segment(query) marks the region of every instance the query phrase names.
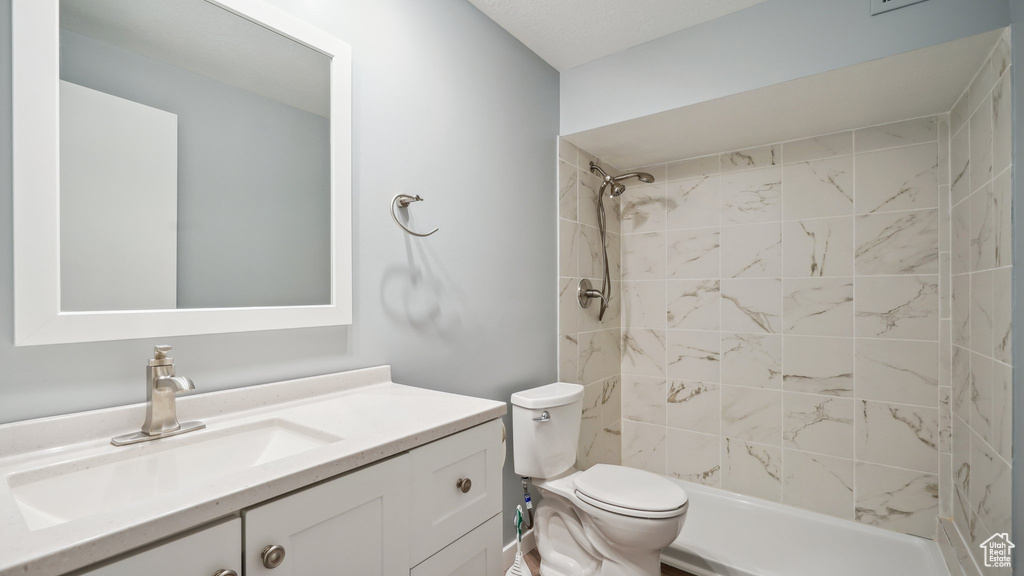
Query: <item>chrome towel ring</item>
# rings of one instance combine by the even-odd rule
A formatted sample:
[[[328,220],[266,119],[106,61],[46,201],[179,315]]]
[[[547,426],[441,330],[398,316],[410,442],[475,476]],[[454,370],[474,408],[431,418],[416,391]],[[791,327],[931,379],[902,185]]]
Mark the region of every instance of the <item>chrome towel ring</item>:
[[[419,233],[409,229],[399,219],[396,213],[396,206],[402,208],[407,208],[411,203],[424,201],[419,195],[413,196],[402,194],[398,194],[392,199],[391,206],[391,215],[395,223],[404,231],[411,235],[418,237],[427,237],[437,232],[439,229],[435,227],[432,231],[425,233]]]

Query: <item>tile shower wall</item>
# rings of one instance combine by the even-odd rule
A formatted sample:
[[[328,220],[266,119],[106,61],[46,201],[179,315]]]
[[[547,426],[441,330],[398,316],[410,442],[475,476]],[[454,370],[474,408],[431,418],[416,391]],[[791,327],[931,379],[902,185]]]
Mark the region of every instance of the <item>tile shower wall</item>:
[[[1009,574],[1009,568],[1002,571],[984,567],[979,545],[995,533],[1011,532],[1011,419],[1013,370],[1011,364],[1011,97],[1009,36],[1007,32],[950,113],[951,224],[949,264],[942,274],[951,273],[951,390],[951,436],[946,448],[951,450],[952,481],[951,506],[956,532],[951,538],[965,573]]]
[[[586,309],[581,309],[577,300],[577,286],[582,278],[587,278],[600,290],[603,274],[600,231],[598,227],[597,196],[601,181],[588,170],[592,160],[611,171],[616,170],[595,157],[560,138],[558,168],[559,190],[559,376],[560,381],[583,384],[585,391],[577,464],[582,470],[596,463],[618,464],[620,460],[620,340],[620,227],[618,201],[606,201],[607,238],[612,294],[603,320],[598,320],[599,302],[594,302]]]
[[[622,198],[622,456],[623,464],[916,535],[934,535],[940,500],[940,405],[940,192],[940,140],[946,132],[946,117],[928,117],[643,168],[657,176],[655,185],[631,187]]]

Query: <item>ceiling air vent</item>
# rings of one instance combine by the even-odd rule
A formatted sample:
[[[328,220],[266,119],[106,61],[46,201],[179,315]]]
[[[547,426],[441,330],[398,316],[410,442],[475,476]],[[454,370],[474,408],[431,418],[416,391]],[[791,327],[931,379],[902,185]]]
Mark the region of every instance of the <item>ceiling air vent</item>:
[[[871,14],[874,15],[900,8],[913,4],[925,1],[926,0],[871,0]]]

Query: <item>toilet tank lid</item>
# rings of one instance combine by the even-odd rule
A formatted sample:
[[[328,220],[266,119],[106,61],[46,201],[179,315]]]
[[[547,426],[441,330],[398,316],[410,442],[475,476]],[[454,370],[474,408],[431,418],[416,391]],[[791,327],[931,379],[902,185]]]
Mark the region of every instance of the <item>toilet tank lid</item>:
[[[537,409],[550,408],[568,404],[582,399],[584,391],[583,386],[576,384],[558,382],[514,393],[511,397],[511,401],[514,406],[530,409]]]

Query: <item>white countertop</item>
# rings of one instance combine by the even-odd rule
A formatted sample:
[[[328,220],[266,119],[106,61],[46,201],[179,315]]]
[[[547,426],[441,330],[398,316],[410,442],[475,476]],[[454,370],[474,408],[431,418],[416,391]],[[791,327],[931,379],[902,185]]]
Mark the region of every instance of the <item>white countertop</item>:
[[[203,420],[207,429],[151,442],[122,447],[111,446],[110,437],[138,430],[144,418],[145,404],[140,404],[0,425],[0,576],[19,574],[55,575],[78,569],[227,515],[281,495],[502,416],[507,410],[505,403],[411,387],[391,382],[390,368],[386,366],[178,398],[178,421]],[[221,435],[225,429],[270,420],[283,421],[344,440],[247,469],[245,473],[222,476],[143,501],[132,507],[113,510],[34,531],[29,529],[10,491],[9,478],[18,473],[59,464],[73,467],[76,461],[147,448],[162,443],[195,441],[200,435]]]

